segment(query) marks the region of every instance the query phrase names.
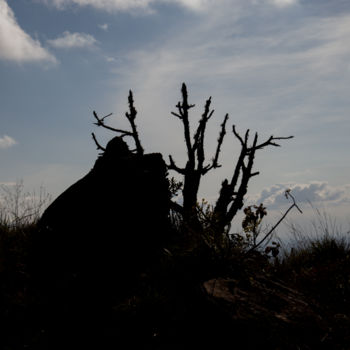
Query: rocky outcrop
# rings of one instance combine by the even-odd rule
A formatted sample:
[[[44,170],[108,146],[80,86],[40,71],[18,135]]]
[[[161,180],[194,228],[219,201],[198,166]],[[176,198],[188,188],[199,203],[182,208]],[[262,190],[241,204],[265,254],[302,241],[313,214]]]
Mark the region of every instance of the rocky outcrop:
[[[169,194],[166,165],[160,153],[138,155],[131,152],[121,137],[115,137],[108,143],[104,152],[96,161],[91,171],[61,194],[47,209],[39,222],[40,234],[35,247],[35,268],[41,291],[45,296],[41,310],[49,337],[55,339],[58,348],[65,348],[65,342],[72,337],[79,343],[83,338],[88,344],[89,334],[94,335],[95,340],[100,338],[104,323],[108,318],[114,303],[132,292],[134,283],[138,275],[157,262],[158,257],[169,232]]]
[[[88,265],[97,265],[104,259],[106,264],[116,264],[120,261],[132,263],[152,254],[165,237],[168,229],[169,197],[168,184],[166,176],[166,166],[160,154],[148,154],[141,156],[132,153],[121,137],[115,137],[108,143],[105,151],[97,160],[91,171],[61,194],[45,211],[39,223],[49,243],[48,252],[53,255],[55,259],[59,259],[61,267],[65,265],[71,269],[83,269]]]
[[[283,349],[300,349],[319,348],[323,338],[327,333],[327,328],[320,315],[320,306],[296,290],[289,287],[284,283],[275,279],[271,276],[253,274],[246,278],[219,278],[206,281],[203,285],[203,292],[205,296],[207,308],[210,304],[215,311],[218,322],[216,328],[219,332],[222,341],[234,341],[243,348],[252,349],[260,348]]]

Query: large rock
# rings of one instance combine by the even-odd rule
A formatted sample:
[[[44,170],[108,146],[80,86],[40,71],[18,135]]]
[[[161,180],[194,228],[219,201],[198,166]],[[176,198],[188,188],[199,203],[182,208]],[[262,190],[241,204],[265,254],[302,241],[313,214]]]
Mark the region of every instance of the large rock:
[[[71,344],[71,348],[84,348],[92,345],[98,348],[105,331],[109,326],[114,304],[131,294],[139,275],[157,263],[169,230],[169,193],[166,166],[160,154],[148,154],[141,156],[132,153],[125,142],[117,136],[109,142],[104,153],[99,157],[91,171],[61,194],[45,211],[39,223],[40,233],[35,249],[35,268],[38,278],[39,288],[43,294],[36,316],[44,326],[44,341],[49,341],[49,349],[58,349],[67,348],[67,343]]]
[[[105,151],[97,160],[93,168],[88,174],[71,186],[56,199],[45,211],[39,223],[46,241],[49,260],[56,259],[56,267],[78,271],[97,266],[114,270],[118,264],[122,263],[124,269],[150,258],[161,245],[165,238],[168,230],[169,195],[166,166],[161,155],[157,153],[140,156],[132,153],[125,142],[119,137],[115,137],[108,144]]]
[[[268,275],[251,274],[245,278],[236,279],[232,278],[218,278],[209,280],[203,283],[203,290],[207,303],[204,309],[211,305],[211,310],[215,311],[217,321],[215,331],[221,340],[230,342],[234,341],[242,346],[238,349],[256,349],[260,348],[281,349],[306,349],[321,348],[322,339],[327,333],[327,328],[322,319],[319,305],[298,291],[287,286],[283,282],[279,281]]]

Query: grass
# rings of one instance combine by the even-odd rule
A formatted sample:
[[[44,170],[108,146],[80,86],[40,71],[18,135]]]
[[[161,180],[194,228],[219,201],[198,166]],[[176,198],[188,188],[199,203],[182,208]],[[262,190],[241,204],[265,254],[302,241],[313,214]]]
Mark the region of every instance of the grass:
[[[218,276],[240,279],[246,285],[258,275],[263,275],[267,279],[282,281],[285,285],[303,295],[318,311],[326,330],[317,347],[324,349],[346,349],[350,347],[350,338],[348,331],[350,324],[350,243],[347,236],[342,233],[334,220],[324,213],[316,210],[316,219],[313,223],[311,232],[297,226],[292,226],[292,247],[282,246],[285,250],[276,259],[267,257],[263,251],[245,256],[244,245],[228,247],[221,251],[217,249],[212,250],[205,243],[190,250],[191,240],[186,241],[186,251],[181,251],[181,236],[167,247],[156,266],[149,267],[144,273],[136,277],[129,295],[124,295],[122,299],[115,301],[112,315],[107,326],[109,332],[116,332],[113,336],[118,337],[117,328],[129,336],[147,339],[148,334],[163,334],[159,341],[174,339],[180,339],[197,320],[194,315],[201,310],[195,304],[196,296],[187,296],[186,283],[195,283]],[[42,333],[45,326],[40,318],[31,316],[40,309],[43,296],[36,284],[31,266],[34,257],[30,255],[33,246],[38,236],[36,220],[10,222],[3,216],[0,220],[0,275],[1,281],[0,298],[1,302],[0,317],[5,336],[0,341],[0,347],[9,350],[26,347],[32,349],[49,349],[46,336]],[[246,319],[246,331],[248,335],[255,332],[250,325],[258,323],[251,319]],[[199,322],[197,332],[201,334],[200,327],[208,327]],[[278,346],[271,343],[271,349],[278,348]],[[284,344],[285,348],[292,349],[291,345]],[[184,318],[189,321],[180,324]],[[314,348],[310,345],[301,348]]]

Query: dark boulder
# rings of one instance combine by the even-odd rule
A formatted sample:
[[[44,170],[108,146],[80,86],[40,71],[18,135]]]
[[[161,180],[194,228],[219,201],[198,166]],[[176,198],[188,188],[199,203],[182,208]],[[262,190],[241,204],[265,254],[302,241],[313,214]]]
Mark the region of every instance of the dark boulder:
[[[157,264],[169,232],[169,205],[170,197],[166,165],[159,153],[140,155],[132,153],[121,137],[115,137],[109,142],[89,173],[66,190],[47,208],[39,222],[39,235],[34,250],[34,269],[42,295],[40,307],[36,317],[42,320],[48,339],[53,339],[57,348],[65,347],[65,343],[72,338],[79,346],[83,346],[82,339],[88,344],[101,338],[115,303],[133,293],[134,284],[140,274]]]
[[[39,223],[49,245],[47,251],[51,256],[50,260],[57,259],[60,266],[80,270],[92,265],[126,263],[135,264],[141,260],[150,257],[165,239],[169,226],[168,218],[169,212],[169,195],[166,166],[161,155],[157,153],[140,156],[132,153],[125,142],[119,137],[115,137],[107,145],[105,152],[100,155],[91,171],[61,194],[45,211]]]

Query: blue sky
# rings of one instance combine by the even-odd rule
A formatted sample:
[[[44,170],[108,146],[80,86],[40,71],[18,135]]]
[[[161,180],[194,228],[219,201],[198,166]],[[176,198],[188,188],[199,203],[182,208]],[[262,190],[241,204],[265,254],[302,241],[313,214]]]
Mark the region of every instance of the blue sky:
[[[350,84],[350,2],[345,0],[13,0],[0,0],[0,183],[12,183],[21,178],[28,189],[43,185],[54,197],[90,170],[98,154],[90,135],[94,130],[102,144],[114,135],[94,127],[92,111],[96,110],[101,116],[113,112],[110,123],[117,127],[128,127],[123,117],[127,107],[128,90],[133,89],[138,116],[138,125],[142,142],[147,152],[161,152],[166,160],[171,153],[180,165],[186,159],[181,124],[170,113],[179,99],[181,83],[187,82],[191,102],[197,105],[192,111],[192,126],[196,125],[206,99],[211,96],[215,112],[207,131],[207,158],[212,157],[221,122],[226,112],[230,114],[229,125],[235,124],[242,134],[248,128],[258,132],[261,140],[271,136],[296,136],[293,140],[283,142],[282,147],[262,150],[257,156],[256,167],[262,174],[252,179],[247,203],[264,202],[272,212],[287,206],[282,191],[291,187],[296,198],[306,208],[308,200],[336,214],[346,224],[348,220],[350,201],[350,102],[348,88]],[[207,176],[203,181],[201,195],[214,202],[223,177],[230,176],[239,145],[232,133],[227,132],[221,157],[223,167]]]

